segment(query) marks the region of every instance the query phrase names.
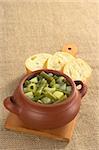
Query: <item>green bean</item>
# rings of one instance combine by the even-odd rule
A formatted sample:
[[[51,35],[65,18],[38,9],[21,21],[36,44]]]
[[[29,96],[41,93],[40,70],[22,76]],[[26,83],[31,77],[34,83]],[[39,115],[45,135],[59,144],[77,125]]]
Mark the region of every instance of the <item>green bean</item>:
[[[26,80],[23,86],[26,87],[31,83],[30,80]]]
[[[56,100],[56,97],[50,92],[45,92],[44,95],[49,98],[55,100]]]
[[[40,76],[41,76],[47,80],[48,81],[52,81],[53,79],[54,78],[50,76],[46,73],[42,71],[40,74]]]
[[[54,75],[53,77],[56,81],[59,77],[58,75]]]
[[[38,81],[40,81],[44,78],[42,76],[38,75],[37,76]]]
[[[50,87],[54,87],[54,86],[56,83],[55,79],[53,79],[50,83]]]
[[[42,92],[42,91],[47,84],[46,80],[44,79],[37,85],[39,85],[37,91],[35,93],[36,96],[39,96]]]
[[[36,84],[34,83],[30,83],[27,88],[29,90],[27,91],[32,91],[34,93],[35,92],[37,88],[36,89]]]
[[[32,100],[37,101],[43,98],[44,97],[43,93],[42,95],[34,96]]]
[[[44,90],[45,92],[49,92],[53,93],[56,89],[55,87],[51,88],[49,87],[45,87]]]
[[[51,73],[47,73],[43,71],[40,74],[35,77],[31,78],[30,80],[26,80],[24,84],[23,85],[23,90],[25,95],[32,100],[32,101],[37,102],[41,104],[47,104],[58,103],[62,102],[62,101],[67,99],[68,96],[70,96],[72,90],[72,86],[70,84],[63,76],[55,75]]]

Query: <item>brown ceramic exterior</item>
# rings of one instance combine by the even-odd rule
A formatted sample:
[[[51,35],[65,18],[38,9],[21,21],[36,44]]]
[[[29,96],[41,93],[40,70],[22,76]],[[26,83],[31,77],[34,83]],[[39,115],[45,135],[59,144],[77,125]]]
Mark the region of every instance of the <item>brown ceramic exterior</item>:
[[[24,77],[23,78],[14,93],[13,96],[7,97],[4,101],[4,106],[11,112],[16,114],[24,123],[28,128],[37,129],[44,129],[57,128],[63,126],[72,120],[73,120],[79,111],[81,102],[81,99],[85,94],[87,90],[87,88],[85,84],[80,81],[76,81],[74,82],[66,75],[61,72],[52,70],[44,69],[40,70],[38,70],[33,72],[29,74]],[[38,74],[42,71],[42,70],[48,73],[50,72],[55,74],[64,76],[70,83],[72,86],[72,92],[70,96],[68,99],[63,101],[63,102],[56,104],[44,105],[46,104],[41,104],[34,102],[33,102],[27,98],[24,94],[23,89],[23,84],[25,81],[25,80],[37,75]],[[82,86],[83,87],[79,90],[77,90],[76,86],[78,85],[81,84]]]

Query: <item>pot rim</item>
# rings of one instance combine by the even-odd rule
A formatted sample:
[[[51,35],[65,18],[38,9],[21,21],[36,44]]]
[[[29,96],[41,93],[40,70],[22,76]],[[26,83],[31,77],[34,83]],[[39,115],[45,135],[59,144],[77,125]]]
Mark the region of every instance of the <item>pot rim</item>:
[[[34,72],[25,75],[22,79],[19,85],[19,89],[21,97],[24,97],[22,100],[26,102],[32,106],[37,106],[42,108],[45,107],[43,108],[47,107],[46,108],[61,106],[65,104],[68,105],[73,99],[75,95],[76,90],[76,86],[74,82],[69,76],[65,74],[61,71],[58,71],[50,69],[39,69],[41,70],[32,71]],[[52,73],[57,75],[61,75],[67,79],[68,82],[69,80],[69,84],[70,83],[72,87],[72,91],[70,96],[65,100],[65,99],[61,102],[56,104],[54,103],[50,105],[48,104],[40,104],[36,102],[31,101],[30,99],[25,96],[23,89],[23,85],[26,79],[30,79],[31,77],[35,77],[37,75],[41,72],[43,71],[47,73]]]

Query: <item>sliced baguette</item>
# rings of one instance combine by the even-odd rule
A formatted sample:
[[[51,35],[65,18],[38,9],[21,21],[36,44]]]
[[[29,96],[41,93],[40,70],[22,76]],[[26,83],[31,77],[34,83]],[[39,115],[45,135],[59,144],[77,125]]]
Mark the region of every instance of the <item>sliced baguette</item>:
[[[41,54],[37,54],[30,57],[25,61],[25,66],[28,73],[39,69],[45,68],[46,66],[47,59],[51,57],[53,55],[46,53],[39,53]]]
[[[76,58],[78,59],[73,60],[67,64],[64,65],[63,72],[69,76],[74,80],[78,80],[87,81],[87,80],[90,76],[92,71],[91,67],[83,60],[80,58]]]
[[[69,63],[67,62],[71,62],[70,61],[75,59],[75,57],[74,57],[70,54],[66,52],[56,52],[53,56],[49,57],[47,63],[47,67],[48,69],[52,69],[61,71],[63,68],[64,64]]]

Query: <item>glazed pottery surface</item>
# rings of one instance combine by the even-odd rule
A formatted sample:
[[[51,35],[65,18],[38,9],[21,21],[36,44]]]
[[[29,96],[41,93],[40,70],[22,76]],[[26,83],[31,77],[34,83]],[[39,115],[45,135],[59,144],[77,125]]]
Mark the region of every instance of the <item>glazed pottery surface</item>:
[[[38,70],[24,76],[22,80],[20,82],[18,86],[14,92],[12,96],[7,97],[4,101],[4,106],[11,112],[16,114],[24,123],[28,128],[37,129],[46,129],[57,128],[65,125],[75,118],[75,117],[79,111],[82,97],[84,96],[87,90],[87,86],[81,81],[72,81],[72,79],[66,75],[61,72],[53,70],[43,69],[42,70]],[[33,77],[38,75],[41,71],[45,71],[47,73],[52,73],[57,75],[61,75],[65,77],[67,81],[71,84],[72,88],[72,90],[71,94],[67,99],[62,102],[55,104],[45,105],[47,104],[40,104],[32,101],[26,97],[23,91],[23,85],[26,79],[30,79]],[[81,85],[81,87],[78,91],[77,86],[80,85]]]

